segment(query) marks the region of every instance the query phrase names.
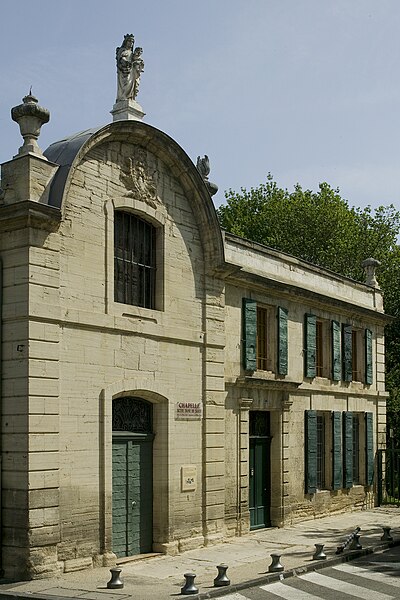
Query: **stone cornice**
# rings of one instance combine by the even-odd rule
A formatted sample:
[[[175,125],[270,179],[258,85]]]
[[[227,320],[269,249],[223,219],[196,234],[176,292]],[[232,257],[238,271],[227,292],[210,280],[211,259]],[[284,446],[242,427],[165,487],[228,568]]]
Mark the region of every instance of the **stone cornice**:
[[[243,387],[247,388],[252,387],[261,387],[268,388],[268,390],[281,391],[291,392],[295,392],[301,384],[300,382],[287,381],[283,380],[274,380],[261,378],[250,376],[244,376],[242,377],[238,377],[233,384],[238,387]]]
[[[254,273],[250,273],[239,267],[233,268],[233,265],[226,264],[226,274],[224,278],[227,282],[240,286],[246,285],[257,291],[272,293],[293,301],[297,298],[299,302],[310,301],[316,306],[326,309],[327,305],[330,307],[336,307],[342,312],[350,314],[363,315],[376,322],[385,325],[393,322],[394,317],[370,308],[349,302],[291,284],[287,282],[283,282],[273,279],[267,275],[259,275]],[[223,277],[222,270],[219,276]]]
[[[33,201],[28,200],[15,203],[8,205],[0,206],[0,232],[13,231],[28,228],[40,229],[50,231],[55,231],[58,227],[61,220],[61,212],[59,209]]]

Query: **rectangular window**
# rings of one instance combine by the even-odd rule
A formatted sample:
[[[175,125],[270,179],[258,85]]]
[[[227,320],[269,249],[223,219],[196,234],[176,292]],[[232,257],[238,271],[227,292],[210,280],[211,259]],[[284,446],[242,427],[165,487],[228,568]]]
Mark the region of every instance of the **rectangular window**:
[[[343,372],[343,380],[347,382],[351,382],[353,375],[353,366],[352,353],[353,347],[352,326],[347,324],[342,326],[342,350]]]
[[[357,331],[353,329],[352,332],[352,377],[353,381],[359,381],[360,379],[360,373],[358,369],[358,340]]]
[[[307,494],[313,494],[320,490],[328,489],[332,476],[333,434],[330,427],[331,421],[331,413],[327,411],[323,411],[305,410],[305,489]]]
[[[323,322],[317,319],[316,324],[316,377],[324,377],[324,343],[323,326]]]
[[[352,380],[362,382],[365,376],[365,350],[363,353],[363,345],[364,332],[360,329],[352,329]]]
[[[257,369],[262,370],[269,370],[269,355],[268,340],[269,334],[268,313],[268,309],[258,306],[257,307],[257,349],[256,353],[257,359]]]
[[[145,220],[139,218],[135,215],[121,211],[116,211],[114,215],[114,298],[116,302],[147,308],[154,308],[155,294],[156,254],[155,250],[156,240],[156,228]]]
[[[373,349],[372,336],[372,331],[366,328],[365,333],[365,341],[364,339],[365,347],[365,383],[369,385],[373,384],[373,354],[372,347]]]
[[[259,305],[256,300],[249,298],[242,298],[242,327],[243,339],[242,352],[243,366],[246,371],[268,371],[277,373],[281,375],[286,375],[288,371],[288,312],[285,308]]]
[[[305,346],[304,350],[305,368],[305,376],[310,378],[319,377],[329,378],[331,374],[330,364],[331,358],[330,338],[331,339],[330,325],[328,321],[317,317],[313,314],[305,314],[305,327],[304,334]]]

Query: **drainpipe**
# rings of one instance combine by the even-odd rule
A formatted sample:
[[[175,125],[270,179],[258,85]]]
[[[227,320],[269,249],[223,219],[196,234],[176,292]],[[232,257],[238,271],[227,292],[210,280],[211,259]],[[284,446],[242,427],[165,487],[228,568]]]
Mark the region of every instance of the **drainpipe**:
[[[2,404],[2,324],[3,326],[2,318],[3,296],[3,264],[0,256],[0,422],[1,424]],[[0,431],[0,578],[4,576],[3,566],[2,559],[2,538],[3,540],[2,531],[2,442],[1,429]]]

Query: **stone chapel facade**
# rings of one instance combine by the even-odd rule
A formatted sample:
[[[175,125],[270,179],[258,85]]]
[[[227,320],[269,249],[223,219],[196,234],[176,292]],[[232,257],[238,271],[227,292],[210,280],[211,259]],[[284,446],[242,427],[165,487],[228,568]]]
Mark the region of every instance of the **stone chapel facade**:
[[[169,136],[128,113],[101,128],[89,130],[51,145],[43,155],[30,139],[12,159],[2,165],[0,205],[1,315],[1,566],[7,577],[43,577],[79,568],[114,564],[121,557],[150,552],[176,553],[269,526],[282,526],[300,519],[371,506],[375,504],[374,454],[385,442],[384,315],[380,290],[375,283],[361,284],[282,253],[226,233],[220,229],[207,183],[181,147]],[[30,95],[23,103],[37,103]]]

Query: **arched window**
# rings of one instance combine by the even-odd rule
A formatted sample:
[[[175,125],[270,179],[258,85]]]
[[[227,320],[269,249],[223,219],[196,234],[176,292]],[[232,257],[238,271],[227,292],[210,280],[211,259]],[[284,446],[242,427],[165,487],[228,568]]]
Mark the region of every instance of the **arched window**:
[[[116,211],[114,217],[114,300],[118,302],[148,308],[154,308],[155,298],[156,248],[156,228],[148,222],[128,212]]]
[[[112,431],[143,433],[147,434],[152,433],[152,404],[149,402],[140,398],[131,396],[124,396],[113,400],[112,419]]]

